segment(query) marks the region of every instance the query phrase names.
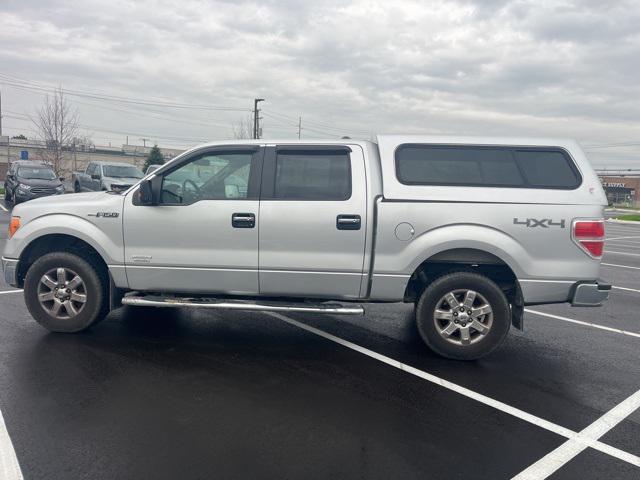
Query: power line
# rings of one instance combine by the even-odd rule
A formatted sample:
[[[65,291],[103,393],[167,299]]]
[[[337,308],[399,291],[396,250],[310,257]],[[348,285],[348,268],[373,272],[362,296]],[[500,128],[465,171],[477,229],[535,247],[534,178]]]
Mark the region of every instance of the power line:
[[[117,103],[121,103],[152,106],[170,108],[220,111],[228,111],[245,112],[249,109],[236,107],[199,104],[180,103],[165,101],[155,101],[125,97],[97,92],[86,91],[52,86],[33,82],[9,75],[0,73],[0,83],[20,89],[31,91],[37,91],[45,93],[49,93],[59,88],[67,95],[95,99]]]

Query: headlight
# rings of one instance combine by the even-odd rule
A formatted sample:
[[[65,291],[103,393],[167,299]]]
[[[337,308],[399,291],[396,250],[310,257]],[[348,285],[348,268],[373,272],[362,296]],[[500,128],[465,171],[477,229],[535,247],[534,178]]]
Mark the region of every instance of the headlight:
[[[28,185],[23,184],[19,184],[18,187],[20,189],[27,191],[31,189],[32,187]]]

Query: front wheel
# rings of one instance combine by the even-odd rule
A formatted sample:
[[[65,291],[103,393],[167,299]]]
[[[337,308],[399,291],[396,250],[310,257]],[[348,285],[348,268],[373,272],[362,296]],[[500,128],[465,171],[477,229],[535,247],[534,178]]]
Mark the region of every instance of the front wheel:
[[[106,282],[96,266],[90,261],[77,255],[65,252],[53,252],[43,256],[33,263],[27,272],[24,287],[24,295],[27,308],[36,321],[49,330],[56,332],[77,332],[85,329],[103,319],[108,312],[109,301]]]
[[[444,357],[459,360],[474,360],[486,356],[498,347],[504,340],[510,328],[510,310],[508,301],[504,293],[497,284],[485,276],[469,272],[455,272],[437,278],[423,292],[416,306],[416,319],[419,332],[426,344],[434,351]]]

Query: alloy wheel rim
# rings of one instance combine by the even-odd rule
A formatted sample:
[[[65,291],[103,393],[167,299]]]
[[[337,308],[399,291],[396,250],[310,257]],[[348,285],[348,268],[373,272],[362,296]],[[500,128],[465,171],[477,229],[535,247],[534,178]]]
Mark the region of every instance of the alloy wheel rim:
[[[473,290],[467,289],[456,289],[445,294],[437,302],[433,314],[434,324],[439,335],[448,342],[460,346],[465,346],[477,343],[483,340],[491,329],[493,322],[493,310],[490,304],[483,295]]]
[[[81,277],[75,272],[67,268],[60,267],[47,271],[41,278],[38,285],[38,300],[43,309],[52,317],[63,320],[70,319],[78,315],[83,309],[87,300],[87,293],[85,284]]]

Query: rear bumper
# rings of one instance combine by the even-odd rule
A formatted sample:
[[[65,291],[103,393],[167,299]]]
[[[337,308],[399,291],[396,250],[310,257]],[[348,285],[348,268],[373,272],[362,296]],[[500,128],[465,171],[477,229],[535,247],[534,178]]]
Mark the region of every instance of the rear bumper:
[[[5,282],[10,285],[14,287],[19,287],[17,278],[18,262],[20,262],[16,259],[11,259],[3,257],[1,259],[3,273]]]
[[[598,280],[594,282],[579,282],[575,284],[572,290],[571,305],[574,306],[583,307],[600,306],[606,300],[607,300],[612,287],[611,285],[601,280]]]

